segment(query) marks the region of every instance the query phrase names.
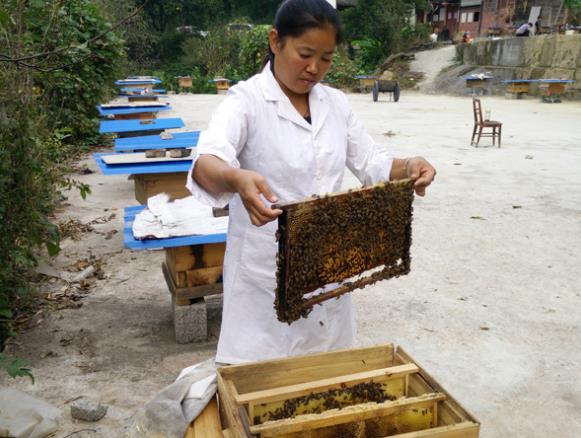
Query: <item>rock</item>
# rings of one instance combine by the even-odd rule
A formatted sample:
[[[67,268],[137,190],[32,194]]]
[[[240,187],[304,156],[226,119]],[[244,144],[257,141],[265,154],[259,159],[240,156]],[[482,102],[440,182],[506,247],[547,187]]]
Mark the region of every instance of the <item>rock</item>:
[[[191,155],[191,149],[183,148],[185,149],[170,149],[169,152],[169,156],[172,158],[180,158],[187,157]]]
[[[152,150],[147,150],[145,153],[146,158],[156,158],[165,157],[166,153],[166,150],[164,149],[150,149]]]
[[[72,282],[78,282],[82,280],[84,280],[91,276],[95,273],[95,267],[91,265],[72,278]]]
[[[92,401],[88,399],[83,397],[72,402],[70,407],[71,413],[72,418],[79,420],[91,422],[95,422],[100,420],[106,415],[108,407]]]
[[[387,70],[383,72],[380,77],[380,80],[393,80],[394,78],[394,74],[392,71],[388,70]]]

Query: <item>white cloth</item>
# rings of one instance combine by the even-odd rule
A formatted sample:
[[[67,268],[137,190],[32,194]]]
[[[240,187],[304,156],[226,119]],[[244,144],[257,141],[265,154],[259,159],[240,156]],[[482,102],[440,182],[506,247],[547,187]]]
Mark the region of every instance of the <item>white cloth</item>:
[[[183,438],[188,426],[203,410],[210,401],[217,391],[216,374],[216,363],[211,359],[182,370],[175,382],[164,388],[147,403],[137,411],[133,419],[133,424],[126,436],[130,438]]]
[[[211,207],[191,196],[170,202],[167,194],[161,193],[148,199],[147,208],[136,215],[132,226],[133,236],[137,239],[162,238],[197,235],[220,234],[226,233],[228,225],[228,216],[214,218]]]
[[[516,35],[520,35],[524,34],[528,29],[529,33],[532,29],[531,26],[530,27],[528,23],[525,23],[519,27],[516,32]]]
[[[318,84],[310,92],[309,98],[312,126],[301,116],[281,89],[267,64],[263,72],[231,88],[226,98],[212,116],[208,129],[202,132],[198,144],[198,156],[208,154],[217,156],[232,166],[256,171],[265,177],[267,182],[280,201],[290,201],[340,190],[346,165],[365,184],[372,184],[389,178],[393,157],[386,149],[378,147],[354,114],[345,95],[338,90]],[[230,201],[230,219],[224,267],[224,293],[223,316],[216,361],[232,364],[351,347],[355,334],[356,324],[350,296],[344,296],[315,307],[308,316],[290,324],[278,322],[274,308],[274,299],[277,244],[275,238],[276,220],[262,227],[253,226],[239,196],[228,192],[215,197],[193,181],[191,175],[197,159],[195,159],[186,184],[193,195],[213,206],[223,206]]]

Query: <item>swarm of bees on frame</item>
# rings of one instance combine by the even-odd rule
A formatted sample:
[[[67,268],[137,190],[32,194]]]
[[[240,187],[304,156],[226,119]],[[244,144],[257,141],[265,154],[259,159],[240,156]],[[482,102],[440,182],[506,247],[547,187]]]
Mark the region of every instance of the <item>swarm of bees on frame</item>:
[[[277,258],[277,283],[275,307],[279,321],[290,323],[308,315],[312,309],[304,295],[332,284],[339,284],[350,291],[378,281],[410,273],[410,261],[411,231],[413,192],[413,180],[380,183],[374,186],[323,197],[315,196],[305,201],[278,206],[284,212],[279,217],[277,236],[279,247]],[[367,277],[352,279],[360,274],[378,267]]]
[[[276,409],[254,417],[254,424],[259,424],[268,421],[272,421],[295,417],[300,408],[308,409],[308,413],[320,413],[332,409],[341,409],[348,406],[359,404],[372,402],[381,403],[387,401],[392,401],[397,398],[384,391],[381,383],[371,381],[361,383],[348,387],[342,383],[341,388],[333,389],[318,393],[314,393],[304,396],[286,400],[282,406]],[[317,401],[314,407],[308,408],[312,401]]]

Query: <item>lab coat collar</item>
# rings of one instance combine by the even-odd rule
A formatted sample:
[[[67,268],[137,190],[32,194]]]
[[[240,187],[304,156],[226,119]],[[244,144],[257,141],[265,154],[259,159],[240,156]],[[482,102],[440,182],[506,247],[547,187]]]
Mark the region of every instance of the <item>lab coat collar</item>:
[[[316,84],[311,90],[309,94],[309,102],[312,124],[309,124],[299,113],[282,90],[275,78],[270,68],[270,63],[267,63],[260,75],[260,81],[264,96],[267,101],[275,101],[277,104],[277,112],[279,116],[288,120],[310,131],[313,131],[313,135],[316,135],[323,125],[329,111],[329,103],[325,92],[322,85]]]

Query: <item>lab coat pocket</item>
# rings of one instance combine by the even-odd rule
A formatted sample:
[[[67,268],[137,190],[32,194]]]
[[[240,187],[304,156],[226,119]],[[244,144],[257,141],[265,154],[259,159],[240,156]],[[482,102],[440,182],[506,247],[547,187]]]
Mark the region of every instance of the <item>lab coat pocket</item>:
[[[278,246],[275,237],[275,233],[278,222],[274,221],[261,227],[250,225],[246,230],[240,255],[239,272],[240,279],[246,283],[250,287],[255,287],[267,291],[274,296],[276,269],[276,255]]]

